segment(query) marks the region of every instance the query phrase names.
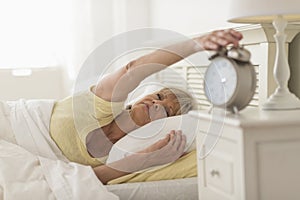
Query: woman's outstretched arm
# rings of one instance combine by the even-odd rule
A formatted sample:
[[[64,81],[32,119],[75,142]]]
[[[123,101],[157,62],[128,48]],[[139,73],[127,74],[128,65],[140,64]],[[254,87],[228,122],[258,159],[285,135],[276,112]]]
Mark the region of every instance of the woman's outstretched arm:
[[[181,131],[171,131],[164,139],[160,140],[147,148],[135,154],[130,155],[120,160],[110,164],[106,165],[99,166],[94,168],[94,171],[99,180],[104,184],[105,184],[109,181],[122,176],[145,169],[153,166],[165,164],[172,162],[178,159],[183,153],[185,147],[186,141],[186,136],[182,135]]]
[[[175,44],[155,51],[130,62],[125,66],[114,72],[106,76],[98,83],[93,92],[98,96],[109,101],[124,101],[129,93],[137,87],[140,82],[148,76],[165,68],[189,56],[190,55],[203,50],[217,50],[221,47],[230,44],[237,46],[242,37],[241,33],[230,29],[227,30],[221,30],[215,31],[206,35]]]

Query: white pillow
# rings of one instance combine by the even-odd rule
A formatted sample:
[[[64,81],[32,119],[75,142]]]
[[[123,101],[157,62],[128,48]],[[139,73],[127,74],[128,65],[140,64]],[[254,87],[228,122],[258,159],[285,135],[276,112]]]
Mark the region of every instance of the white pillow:
[[[195,140],[198,122],[198,120],[186,114],[183,115],[180,115],[156,120],[148,124],[144,125],[144,126],[133,131],[125,136],[116,143],[113,146],[110,152],[106,163],[110,163],[116,161],[125,157],[131,154],[144,149],[154,143],[160,139],[164,138],[166,134],[167,134],[172,130],[182,130],[183,134],[185,134],[187,138],[187,144],[186,142],[185,153],[195,149]]]
[[[133,91],[129,94],[127,99],[125,103],[125,105],[131,105],[135,103],[137,101],[141,99],[147,95],[151,94],[158,91],[162,89],[167,86],[160,83],[154,82],[146,82],[141,84]]]

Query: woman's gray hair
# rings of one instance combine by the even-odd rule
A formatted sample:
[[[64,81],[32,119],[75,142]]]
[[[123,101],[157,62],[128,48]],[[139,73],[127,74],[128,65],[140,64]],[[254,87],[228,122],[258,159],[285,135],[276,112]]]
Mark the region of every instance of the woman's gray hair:
[[[190,110],[194,110],[198,109],[198,104],[195,98],[188,92],[178,88],[172,87],[167,87],[160,90],[162,92],[170,92],[175,95],[177,100],[175,100],[179,103],[180,107],[176,112],[175,115],[179,115],[188,113]]]

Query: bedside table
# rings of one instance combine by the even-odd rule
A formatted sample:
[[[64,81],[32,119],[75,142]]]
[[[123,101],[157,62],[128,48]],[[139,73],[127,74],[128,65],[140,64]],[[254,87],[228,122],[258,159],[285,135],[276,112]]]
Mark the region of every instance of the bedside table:
[[[242,111],[237,115],[229,114],[223,117],[222,116],[209,114],[208,111],[191,111],[189,114],[193,117],[198,119],[197,152],[198,178],[199,200],[206,200],[300,200],[300,110],[274,111],[263,111],[256,108],[249,108]]]

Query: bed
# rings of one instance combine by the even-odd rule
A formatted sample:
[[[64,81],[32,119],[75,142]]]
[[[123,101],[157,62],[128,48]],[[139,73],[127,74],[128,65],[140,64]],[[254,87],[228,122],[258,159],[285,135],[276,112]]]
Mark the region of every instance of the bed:
[[[114,184],[105,186],[99,182],[91,167],[82,165],[75,163],[65,162],[63,156],[49,135],[49,119],[53,105],[53,101],[37,100],[26,101],[22,99],[16,102],[0,103],[0,123],[10,121],[10,123],[1,124],[0,145],[0,199],[45,199],[87,199],[96,198],[109,200],[124,199],[197,199],[197,180],[194,174],[194,178],[186,177],[169,180],[153,181],[130,183]],[[115,155],[112,150],[109,160],[120,159],[124,154],[119,151],[124,149],[126,153],[133,152],[147,144],[164,136],[158,133],[166,134],[169,128],[179,129],[178,126],[190,133],[197,128],[191,126],[191,122],[185,124],[183,119],[189,116],[183,115],[161,121],[157,120],[151,128],[143,127],[152,130],[158,129],[158,132],[142,142],[138,134],[143,132],[143,128],[133,133],[126,138],[118,141],[119,146],[114,146],[114,150],[120,152]],[[161,167],[163,174],[167,174],[162,170],[173,171],[172,167],[176,168],[176,164],[181,164],[180,159],[191,159],[196,157],[193,148],[195,134],[190,134],[187,140],[187,144],[186,148],[187,154],[181,158],[175,163]],[[129,144],[128,148],[121,148],[124,143]],[[140,145],[134,145],[137,141]],[[160,123],[164,123],[162,128]],[[149,170],[155,172],[156,169]],[[2,134],[5,132],[10,134]],[[196,161],[194,158],[194,165]]]
[[[184,199],[193,200],[198,200],[197,177],[188,178],[169,180],[154,181],[148,182],[136,183],[132,183],[112,185],[107,185],[106,188],[111,192],[119,196],[120,200],[153,200],[157,199],[162,200],[170,200],[168,199],[177,200],[186,200]]]

